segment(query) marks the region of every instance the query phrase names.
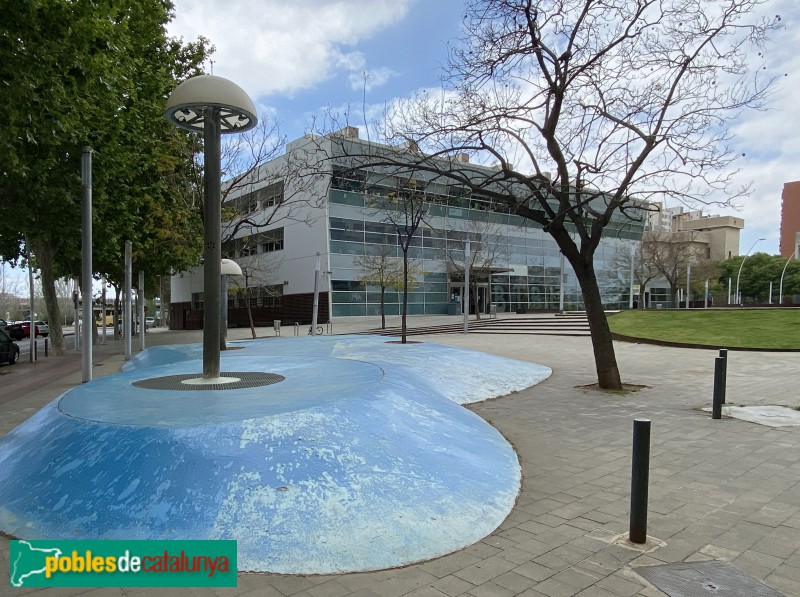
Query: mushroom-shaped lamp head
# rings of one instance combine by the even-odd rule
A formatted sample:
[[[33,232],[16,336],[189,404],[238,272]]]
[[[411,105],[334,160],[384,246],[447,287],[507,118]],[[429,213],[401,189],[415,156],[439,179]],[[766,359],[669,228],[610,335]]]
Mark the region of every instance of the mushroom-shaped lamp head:
[[[200,75],[186,80],[173,91],[168,100],[165,112],[167,119],[176,126],[193,132],[204,133],[205,108],[220,108],[220,133],[244,132],[256,126],[257,122],[256,110],[252,101],[243,89],[228,79],[212,75]]]
[[[236,262],[230,259],[223,258],[221,261],[221,269],[220,271],[221,275],[235,275],[239,276],[243,275],[241,268]]]

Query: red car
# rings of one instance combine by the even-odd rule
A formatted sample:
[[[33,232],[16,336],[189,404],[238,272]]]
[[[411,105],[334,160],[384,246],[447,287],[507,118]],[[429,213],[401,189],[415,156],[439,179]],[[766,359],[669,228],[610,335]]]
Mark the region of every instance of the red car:
[[[18,322],[22,329],[23,337],[30,337],[30,331],[31,321],[22,321]],[[34,325],[35,335],[38,337],[40,334],[40,330],[38,325]]]

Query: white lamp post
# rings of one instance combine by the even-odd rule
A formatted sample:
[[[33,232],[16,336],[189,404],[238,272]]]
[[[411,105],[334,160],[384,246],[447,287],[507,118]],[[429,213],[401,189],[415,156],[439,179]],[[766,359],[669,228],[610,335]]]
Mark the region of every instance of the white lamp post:
[[[253,102],[241,88],[230,80],[212,75],[201,75],[186,80],[173,91],[167,103],[165,114],[168,120],[176,126],[194,132],[204,134],[205,193],[204,216],[204,320],[203,343],[203,379],[208,380],[220,378],[221,213],[221,178],[220,134],[242,132],[257,126],[257,117]]]
[[[735,296],[737,301],[737,305],[741,305],[741,299],[739,287],[740,279],[741,274],[744,263],[752,250],[758,242],[766,240],[764,238],[759,238],[753,243],[744,258],[741,264],[737,275],[736,292]]]
[[[784,276],[787,268],[792,259],[792,255],[787,261],[782,271],[779,287],[779,305],[782,305],[783,301],[783,286]]]
[[[221,333],[219,342],[221,350],[225,349],[227,337],[228,319],[228,277],[232,275],[239,276],[243,275],[241,268],[236,262],[230,259],[221,259],[221,274],[220,319]]]

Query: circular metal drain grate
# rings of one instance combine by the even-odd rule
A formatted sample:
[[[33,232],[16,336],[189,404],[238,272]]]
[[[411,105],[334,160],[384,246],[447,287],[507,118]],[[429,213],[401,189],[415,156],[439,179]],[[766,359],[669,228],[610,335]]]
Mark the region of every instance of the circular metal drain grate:
[[[196,384],[182,383],[187,380],[195,380],[203,376],[196,374],[173,375],[139,380],[132,383],[133,386],[146,389],[161,390],[195,391],[200,390],[228,390],[259,387],[271,385],[283,381],[285,377],[275,373],[253,372],[224,372],[219,374],[225,378],[238,378],[238,380],[224,383],[212,383]]]

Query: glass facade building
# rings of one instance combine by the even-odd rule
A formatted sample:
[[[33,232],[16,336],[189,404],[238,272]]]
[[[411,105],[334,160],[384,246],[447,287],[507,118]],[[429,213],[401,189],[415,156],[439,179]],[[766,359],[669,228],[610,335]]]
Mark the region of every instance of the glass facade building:
[[[228,194],[226,204],[254,226],[225,222],[222,228],[236,230],[223,243],[223,255],[236,260],[247,274],[244,282],[250,301],[245,302],[241,287],[230,295],[228,320],[234,325],[265,324],[279,319],[286,322],[311,320],[316,263],[320,263],[320,321],[338,317],[381,315],[381,287],[369,282],[367,256],[384,255],[398,265],[403,255],[397,228],[381,205],[406,184],[423,197],[424,219],[409,241],[408,256],[414,282],[408,292],[408,314],[455,314],[461,311],[464,292],[465,244],[470,243],[470,309],[488,313],[494,308],[498,312],[582,310],[584,306],[576,276],[549,234],[537,223],[514,214],[503,204],[472,192],[444,176],[412,172],[407,166],[404,175],[384,168],[354,167],[353,154],[378,150],[402,156],[402,151],[352,138],[335,142],[325,139],[305,137],[287,145],[287,154],[261,167],[256,180]],[[630,300],[630,256],[641,242],[645,219],[615,214],[595,253],[595,270],[606,310],[627,308]],[[186,322],[187,327],[202,319],[202,284],[196,273],[173,277],[173,320]],[[386,315],[401,314],[402,293],[400,288],[388,286],[384,294]],[[480,170],[464,158],[459,163]],[[253,311],[245,315],[245,306]]]

